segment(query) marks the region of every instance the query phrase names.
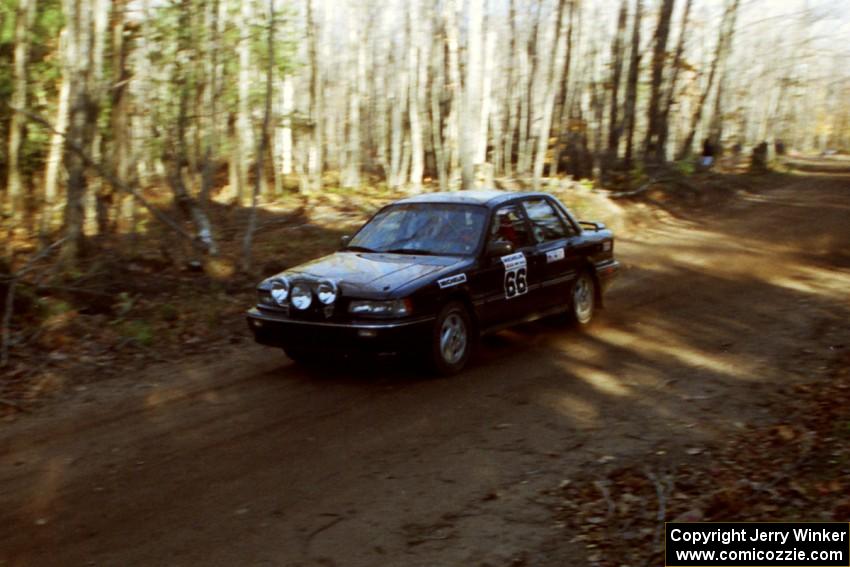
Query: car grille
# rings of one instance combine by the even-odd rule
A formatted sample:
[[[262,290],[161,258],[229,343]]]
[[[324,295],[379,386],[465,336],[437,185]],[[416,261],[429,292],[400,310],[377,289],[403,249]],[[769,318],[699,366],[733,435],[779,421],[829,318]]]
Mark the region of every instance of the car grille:
[[[323,322],[342,322],[350,320],[348,313],[349,299],[342,297],[338,297],[337,301],[329,307],[322,304],[315,298],[309,308],[305,310],[299,310],[290,305],[282,307],[263,305],[258,305],[260,310],[273,314],[286,316],[291,319],[296,320]]]

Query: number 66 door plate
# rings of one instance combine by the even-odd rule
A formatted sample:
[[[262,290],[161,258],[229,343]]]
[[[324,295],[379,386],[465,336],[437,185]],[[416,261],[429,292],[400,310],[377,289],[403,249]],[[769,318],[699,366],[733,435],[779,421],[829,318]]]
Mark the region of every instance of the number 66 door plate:
[[[513,298],[527,293],[528,289],[527,280],[527,260],[522,252],[518,252],[510,255],[501,257],[501,260],[505,267],[504,285],[505,295],[507,299]]]

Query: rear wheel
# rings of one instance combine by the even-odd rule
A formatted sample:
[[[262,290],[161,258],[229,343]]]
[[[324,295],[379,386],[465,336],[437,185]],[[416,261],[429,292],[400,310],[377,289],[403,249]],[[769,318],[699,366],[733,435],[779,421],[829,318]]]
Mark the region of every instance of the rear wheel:
[[[590,324],[595,313],[596,303],[596,281],[592,274],[587,271],[581,271],[574,282],[571,291],[571,314],[572,318],[578,325],[583,326]]]
[[[430,357],[433,368],[441,375],[453,375],[461,371],[467,363],[471,353],[473,342],[473,329],[470,316],[465,306],[459,302],[453,302],[446,305],[440,312],[435,322],[432,334],[432,340]]]

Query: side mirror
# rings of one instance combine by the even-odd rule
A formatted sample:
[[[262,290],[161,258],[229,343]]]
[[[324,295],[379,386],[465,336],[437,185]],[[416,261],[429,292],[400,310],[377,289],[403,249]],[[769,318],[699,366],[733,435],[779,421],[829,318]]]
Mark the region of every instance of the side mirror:
[[[351,239],[351,235],[345,235],[340,238],[340,248],[343,249],[347,247]]]
[[[510,254],[514,251],[513,245],[509,242],[502,240],[489,241],[486,250],[487,257],[502,256]]]

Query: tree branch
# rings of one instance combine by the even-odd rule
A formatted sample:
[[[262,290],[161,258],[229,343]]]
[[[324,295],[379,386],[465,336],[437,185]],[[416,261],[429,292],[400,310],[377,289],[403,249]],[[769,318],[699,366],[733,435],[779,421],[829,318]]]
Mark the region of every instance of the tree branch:
[[[67,137],[66,133],[56,130],[48,120],[41,116],[32,112],[9,105],[10,109],[25,116],[30,120],[42,126],[50,131],[63,137],[66,145],[82,159],[86,166],[91,168],[117,190],[132,196],[148,210],[154,217],[176,233],[188,241],[198,250],[205,253],[209,251],[207,246],[199,239],[194,237],[183,229],[179,224],[148,201],[136,188],[132,187],[119,178],[102,164],[96,161],[79,145]]]
[[[0,335],[2,335],[2,342],[0,342],[0,368],[5,367],[8,363],[8,358],[9,346],[11,342],[11,331],[10,327],[14,304],[15,289],[19,279],[24,275],[33,269],[36,262],[45,257],[54,249],[61,245],[68,238],[65,237],[44,248],[27,261],[22,268],[11,274],[4,281],[8,282],[5,299],[3,317],[0,323]]]

